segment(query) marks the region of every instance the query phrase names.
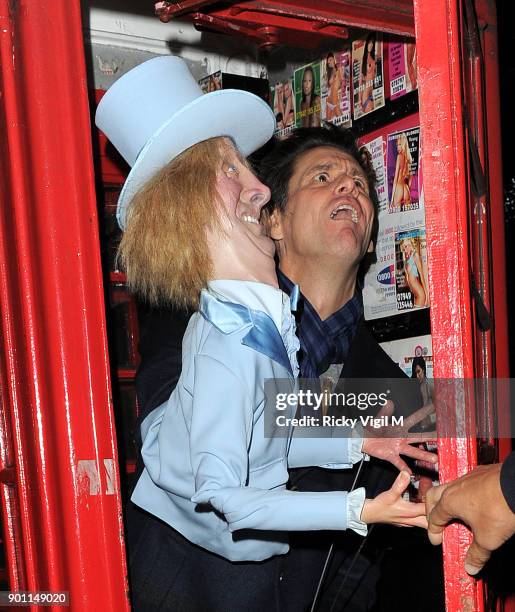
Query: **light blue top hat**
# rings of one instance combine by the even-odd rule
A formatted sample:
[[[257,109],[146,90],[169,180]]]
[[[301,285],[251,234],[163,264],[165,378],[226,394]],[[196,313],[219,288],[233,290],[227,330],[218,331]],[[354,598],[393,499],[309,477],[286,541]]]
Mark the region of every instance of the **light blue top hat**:
[[[187,148],[210,138],[224,136],[232,138],[242,155],[246,156],[255,151],[272,137],[275,127],[275,120],[272,110],[263,100],[248,92],[228,89],[204,94],[182,59],[174,56],[163,56],[146,61],[128,72],[115,82],[100,101],[95,118],[96,125],[100,128],[132,168],[122,189],[117,205],[117,219],[120,227],[125,228],[127,206],[135,194],[153,175]]]

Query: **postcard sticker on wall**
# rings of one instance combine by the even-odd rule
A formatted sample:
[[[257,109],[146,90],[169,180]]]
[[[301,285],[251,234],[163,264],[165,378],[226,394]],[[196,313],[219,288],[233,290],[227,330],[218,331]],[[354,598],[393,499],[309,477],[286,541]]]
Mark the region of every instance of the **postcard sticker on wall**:
[[[389,203],[388,208],[389,213],[405,212],[419,209],[420,195],[419,157],[420,151],[420,127],[410,128],[387,135],[387,167],[388,199]]]
[[[352,63],[353,85],[354,119],[358,119],[384,106],[385,102],[383,67],[383,45],[382,36],[375,32],[370,32],[366,38],[355,40],[352,44]]]
[[[333,124],[348,127],[352,124],[351,115],[351,76],[350,72],[351,62],[351,56],[349,51],[341,52],[328,52],[321,63],[322,81],[321,97],[322,95],[322,119]]]
[[[321,95],[320,66],[320,62],[313,62],[294,71],[295,106],[296,112],[296,127],[319,127],[321,123]]]

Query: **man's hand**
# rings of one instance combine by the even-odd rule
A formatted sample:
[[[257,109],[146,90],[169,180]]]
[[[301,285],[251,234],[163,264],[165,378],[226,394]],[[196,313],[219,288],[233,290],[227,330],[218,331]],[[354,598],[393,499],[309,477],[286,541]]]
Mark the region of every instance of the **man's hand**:
[[[424,503],[411,503],[404,500],[402,496],[410,481],[409,474],[403,470],[398,476],[390,489],[380,494],[375,499],[366,499],[363,508],[361,516],[361,520],[367,524],[376,523],[383,523],[392,524],[400,526],[415,526],[427,528]]]
[[[483,567],[493,551],[499,547],[515,533],[515,515],[507,504],[500,486],[500,464],[481,466],[464,476],[444,485],[430,489],[426,495],[426,508],[429,525],[428,532],[430,541],[436,545],[441,544],[445,525],[456,519],[463,521],[471,530],[474,536],[465,559],[465,570],[472,575],[476,575]]]
[[[411,446],[411,444],[424,442],[428,440],[427,436],[422,436],[418,437],[412,436],[408,438],[365,438],[363,442],[362,451],[371,456],[387,461],[391,463],[400,470],[405,470],[411,475],[412,471],[400,455],[403,455],[415,459],[436,464],[438,459],[436,454],[416,447]]]
[[[435,406],[432,404],[428,404],[414,412],[407,417],[404,417],[402,425],[382,427],[377,429],[373,428],[373,433],[376,434],[392,437],[406,437],[409,435],[416,435],[414,434],[409,434],[409,430],[428,416],[435,412]],[[393,415],[395,408],[394,402],[388,400],[384,406],[377,412],[376,419],[385,416],[389,417]],[[434,433],[429,433],[425,435],[425,440],[432,440],[436,437]]]
[[[411,445],[429,441],[434,439],[434,434],[410,434],[409,429],[429,415],[434,410],[434,406],[430,405],[423,407],[404,419],[403,426],[390,426],[365,430],[365,437],[363,442],[362,451],[371,456],[390,462],[400,470],[405,470],[411,474],[411,470],[400,455],[402,455],[433,464],[437,463],[437,455]],[[386,405],[379,411],[376,418],[383,416],[391,416],[393,412],[393,403],[388,401]]]

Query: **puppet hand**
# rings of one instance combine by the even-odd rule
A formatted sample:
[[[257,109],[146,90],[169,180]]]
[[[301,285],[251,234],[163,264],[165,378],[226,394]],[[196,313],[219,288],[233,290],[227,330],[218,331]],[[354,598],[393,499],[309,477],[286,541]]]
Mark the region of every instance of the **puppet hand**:
[[[409,484],[409,475],[406,471],[402,471],[398,476],[390,489],[380,494],[375,499],[366,499],[363,508],[361,519],[364,523],[382,523],[393,524],[399,526],[417,526],[423,528],[427,528],[427,523],[424,504],[420,503],[413,503],[405,501],[402,496],[406,488]]]

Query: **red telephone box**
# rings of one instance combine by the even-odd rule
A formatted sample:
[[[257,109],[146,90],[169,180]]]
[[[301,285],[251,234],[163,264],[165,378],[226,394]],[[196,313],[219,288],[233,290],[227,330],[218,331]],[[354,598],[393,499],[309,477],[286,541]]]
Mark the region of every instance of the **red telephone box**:
[[[0,196],[0,302],[1,324],[0,379],[0,492],[8,567],[8,584],[11,591],[69,591],[71,604],[79,609],[121,610],[129,608],[117,450],[110,386],[91,141],[91,132],[79,2],[41,2],[0,0]],[[508,377],[507,323],[500,148],[495,4],[492,0],[383,0],[380,5],[364,0],[273,0],[223,4],[192,0],[162,4],[161,18],[189,17],[198,27],[243,34],[264,47],[280,44],[316,45],[322,37],[343,37],[350,26],[416,37],[429,262],[434,369],[436,378]],[[455,525],[447,529],[443,545],[447,610],[484,610],[483,585],[464,573],[463,562],[470,537],[465,528]],[[478,463],[478,448],[493,460],[503,458],[509,447],[505,440],[496,448],[493,439],[439,439],[440,475],[444,482],[468,471]],[[504,408],[487,402],[479,407],[464,407],[467,419],[491,419]],[[489,326],[481,319],[487,311]]]

